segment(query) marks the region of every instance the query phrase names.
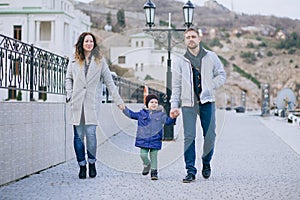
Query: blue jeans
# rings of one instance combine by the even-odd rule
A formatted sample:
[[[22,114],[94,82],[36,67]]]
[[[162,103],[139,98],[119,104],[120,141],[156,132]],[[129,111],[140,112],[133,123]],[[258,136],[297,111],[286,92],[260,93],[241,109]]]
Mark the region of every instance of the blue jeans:
[[[84,138],[86,135],[86,144],[87,148],[88,162],[92,164],[96,162],[97,141],[96,136],[96,125],[85,125],[81,124],[78,126],[73,125],[74,131],[74,148],[76,156],[77,161],[80,166],[83,166],[87,164],[87,162],[85,156],[85,147]]]
[[[196,130],[196,123],[197,115],[199,115],[202,129],[203,131],[204,142],[203,146],[202,163],[205,164],[209,164],[212,158],[214,150],[215,139],[216,135],[215,130],[216,127],[215,122],[215,102],[210,102],[203,104],[197,104],[193,107],[182,107],[182,113],[184,133],[184,158],[186,166],[187,172],[188,173],[196,175],[197,171],[195,166],[196,154],[195,146]]]

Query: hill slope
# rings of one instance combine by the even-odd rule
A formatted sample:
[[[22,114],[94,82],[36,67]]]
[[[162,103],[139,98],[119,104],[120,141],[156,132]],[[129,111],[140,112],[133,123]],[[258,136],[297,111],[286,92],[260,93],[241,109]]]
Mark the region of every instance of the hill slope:
[[[276,34],[280,29],[285,35],[289,35],[293,32],[300,34],[300,21],[287,18],[280,18],[272,16],[246,15],[237,15],[215,1],[210,0],[202,7],[195,7],[194,26],[202,28],[204,34],[203,41],[213,50],[227,61],[226,69],[228,76],[226,84],[221,90],[218,98],[222,105],[240,105],[242,91],[247,92],[247,107],[260,108],[261,98],[261,89],[252,81],[246,78],[235,70],[236,66],[261,83],[269,83],[271,86],[271,103],[276,101],[276,97],[279,90],[287,87],[293,89],[297,97],[299,106],[300,88],[300,55],[300,49],[294,48],[291,54],[289,49],[278,49],[274,47],[281,41],[275,38]],[[87,5],[81,4],[77,7],[84,11],[92,17],[93,22],[101,28],[105,25],[107,12],[110,11],[114,20],[116,12],[120,9],[124,9],[126,18],[126,26],[121,35],[122,39],[116,39],[120,34],[101,31],[96,32],[106,41],[112,42],[104,42],[104,47],[108,48],[115,41],[129,41],[128,35],[140,32],[145,26],[145,17],[143,11],[143,6],[147,0],[129,0],[125,2],[122,0],[95,0]],[[182,7],[183,3],[170,0],[158,1],[152,0],[156,5],[156,18],[167,22],[169,12],[172,12],[172,24],[179,28],[183,27]],[[244,55],[251,55],[250,60],[244,57]],[[113,35],[114,39],[108,40]]]

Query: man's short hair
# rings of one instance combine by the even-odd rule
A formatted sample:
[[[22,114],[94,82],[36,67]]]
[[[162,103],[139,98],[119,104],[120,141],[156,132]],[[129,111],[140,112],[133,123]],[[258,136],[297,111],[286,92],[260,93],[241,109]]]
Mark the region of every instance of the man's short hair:
[[[186,34],[188,32],[192,31],[196,32],[199,37],[200,35],[200,34],[198,30],[194,28],[189,28],[185,30],[184,34]]]

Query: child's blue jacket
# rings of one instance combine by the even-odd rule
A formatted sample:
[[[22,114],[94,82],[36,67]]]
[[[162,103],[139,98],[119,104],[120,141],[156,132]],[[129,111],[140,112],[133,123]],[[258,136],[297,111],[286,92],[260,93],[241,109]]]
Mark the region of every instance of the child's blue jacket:
[[[138,112],[134,112],[127,107],[123,110],[123,113],[128,117],[132,119],[138,120],[138,125],[137,129],[135,145],[136,147],[145,148],[155,149],[160,150],[162,146],[162,142],[163,130],[164,125],[168,125],[175,124],[176,120],[176,118],[173,119],[169,117],[163,111],[163,109],[160,105],[157,110],[150,110],[145,107]]]

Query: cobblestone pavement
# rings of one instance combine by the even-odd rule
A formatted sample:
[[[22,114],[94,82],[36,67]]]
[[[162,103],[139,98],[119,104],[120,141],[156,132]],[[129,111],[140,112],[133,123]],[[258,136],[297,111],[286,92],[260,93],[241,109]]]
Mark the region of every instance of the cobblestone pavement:
[[[201,177],[201,154],[202,138],[200,133],[197,138],[197,150],[198,160],[197,165],[199,172],[196,177],[197,181],[190,183],[182,183],[182,179],[185,175],[183,156],[183,143],[182,130],[177,136],[176,141],[163,142],[163,148],[159,153],[159,180],[151,181],[149,176],[141,176],[142,165],[138,154],[140,150],[134,147],[134,137],[135,127],[131,126],[126,130],[114,135],[106,142],[100,145],[98,149],[98,160],[96,164],[98,175],[95,179],[88,178],[84,180],[78,179],[78,166],[74,159],[12,183],[0,187],[0,200],[31,200],[35,199],[42,200],[86,199],[109,200],[113,199],[130,200],[164,199],[169,200],[177,199],[181,200],[188,199],[226,199],[235,200],[247,199],[277,200],[282,199],[295,200],[300,199],[300,154],[296,150],[300,147],[300,142],[296,142],[293,146],[289,145],[288,141],[300,141],[300,128],[272,116],[263,118],[254,113],[237,113],[229,112],[218,112],[218,133],[215,152],[212,163],[212,175],[207,181]],[[287,131],[290,139],[285,139],[281,137]]]

